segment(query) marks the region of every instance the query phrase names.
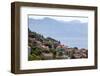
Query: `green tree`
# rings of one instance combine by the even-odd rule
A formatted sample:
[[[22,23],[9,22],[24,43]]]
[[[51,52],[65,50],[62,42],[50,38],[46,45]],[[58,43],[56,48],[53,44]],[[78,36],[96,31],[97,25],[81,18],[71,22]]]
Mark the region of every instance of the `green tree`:
[[[53,58],[56,59],[56,55],[57,53],[56,49],[52,48],[51,47],[50,51],[53,55]]]

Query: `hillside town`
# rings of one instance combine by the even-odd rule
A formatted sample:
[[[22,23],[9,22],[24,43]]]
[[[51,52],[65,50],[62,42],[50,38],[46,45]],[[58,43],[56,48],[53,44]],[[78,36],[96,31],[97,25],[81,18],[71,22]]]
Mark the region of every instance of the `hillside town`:
[[[28,59],[29,61],[36,60],[47,60],[62,59],[77,59],[84,58],[88,58],[88,50],[84,48],[78,49],[80,48],[75,47],[71,47],[61,44],[60,41],[54,39],[50,37],[45,38],[44,36],[35,32],[33,32],[28,29]]]

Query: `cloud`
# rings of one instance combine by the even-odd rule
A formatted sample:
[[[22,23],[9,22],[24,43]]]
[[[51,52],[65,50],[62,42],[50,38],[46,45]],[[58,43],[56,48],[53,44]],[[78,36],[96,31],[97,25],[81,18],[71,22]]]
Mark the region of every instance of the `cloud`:
[[[63,17],[59,16],[50,16],[38,15],[29,15],[29,18],[36,19],[43,19],[47,17],[50,18],[57,20],[66,22],[67,20],[67,22],[70,21],[76,20],[82,22],[80,23],[84,23],[88,22],[88,17],[81,17],[69,16],[61,16]]]

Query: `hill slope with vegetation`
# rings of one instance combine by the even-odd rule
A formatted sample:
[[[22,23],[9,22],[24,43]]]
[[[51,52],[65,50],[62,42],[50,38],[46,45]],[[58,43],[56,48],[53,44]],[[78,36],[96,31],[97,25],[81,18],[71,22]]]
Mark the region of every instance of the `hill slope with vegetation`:
[[[34,32],[32,32],[29,28],[28,31],[28,59],[29,61],[34,60],[44,60],[59,59],[74,59],[83,58],[87,58],[88,56],[88,50],[83,48],[84,49],[78,49],[77,47],[71,48],[70,48],[67,46],[61,44],[60,41],[57,40],[50,37],[46,37],[46,38],[42,35],[38,33]]]

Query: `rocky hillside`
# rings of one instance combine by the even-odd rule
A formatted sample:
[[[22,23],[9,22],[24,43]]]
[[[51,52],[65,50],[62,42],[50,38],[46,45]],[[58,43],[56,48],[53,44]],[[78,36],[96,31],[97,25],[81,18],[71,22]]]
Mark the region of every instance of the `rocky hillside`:
[[[45,38],[44,36],[38,33],[34,32],[33,32],[28,29],[28,60],[43,60],[58,59],[74,59],[83,58],[87,58],[88,56],[88,50],[83,48],[84,49],[78,49],[77,47],[71,48],[70,48],[66,46],[61,44],[60,41],[54,39],[50,37]]]

